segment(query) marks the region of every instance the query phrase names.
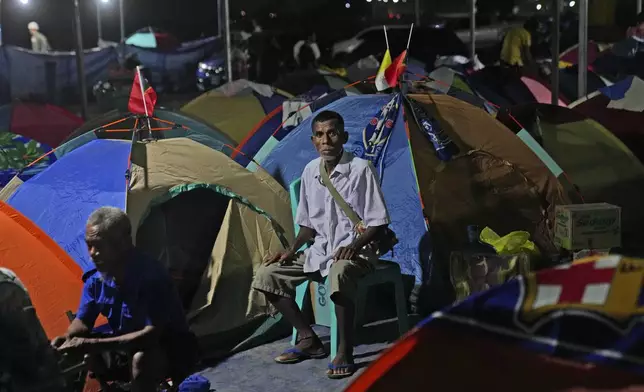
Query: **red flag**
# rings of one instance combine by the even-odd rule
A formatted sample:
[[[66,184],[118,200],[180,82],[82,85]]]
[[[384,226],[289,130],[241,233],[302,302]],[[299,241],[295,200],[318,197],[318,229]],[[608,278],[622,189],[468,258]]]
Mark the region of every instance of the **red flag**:
[[[157,101],[157,95],[153,88],[149,85],[147,81],[141,74],[139,67],[137,67],[132,87],[128,104],[128,109],[131,113],[149,116],[153,114],[155,105]]]
[[[406,62],[407,50],[404,50],[392,63],[385,71],[385,78],[389,86],[396,86],[401,75],[405,72],[406,68]]]

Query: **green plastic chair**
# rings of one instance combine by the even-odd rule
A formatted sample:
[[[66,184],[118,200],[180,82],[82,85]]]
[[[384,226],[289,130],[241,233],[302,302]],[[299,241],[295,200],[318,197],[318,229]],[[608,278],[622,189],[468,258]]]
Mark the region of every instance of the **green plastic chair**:
[[[396,309],[400,336],[409,331],[409,323],[401,273],[399,265],[393,262],[380,260],[374,271],[358,281],[356,301],[356,315],[355,319],[356,327],[361,327],[366,309],[366,297],[368,289],[371,286],[388,283],[394,284],[395,290]],[[296,287],[296,304],[302,309],[310,283],[314,285],[315,298],[312,302],[314,314],[315,324],[330,328],[331,338],[330,346],[332,358],[336,356],[338,343],[337,326],[334,303],[330,298],[330,291],[328,280],[324,279],[324,283],[311,282],[305,282]],[[297,179],[289,185],[289,190],[293,219],[295,220],[299,200],[301,179]],[[291,342],[292,346],[297,344],[297,331],[294,327]],[[300,227],[295,223],[296,235]]]

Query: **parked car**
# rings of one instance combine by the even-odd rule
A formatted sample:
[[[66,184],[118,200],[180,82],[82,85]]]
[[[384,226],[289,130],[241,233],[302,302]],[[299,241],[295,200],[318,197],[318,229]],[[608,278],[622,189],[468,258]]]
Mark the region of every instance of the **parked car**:
[[[414,27],[410,48],[410,55],[425,64],[432,65],[438,56],[452,56],[456,55],[467,56],[468,52],[464,43],[456,36],[452,30],[437,22],[421,27]],[[339,42],[333,45],[332,54],[335,61],[343,66],[347,66],[371,55],[379,59],[386,49],[386,44],[382,26],[377,26],[363,30],[351,39]],[[396,56],[406,48],[409,36],[410,25],[389,25],[387,29],[387,34],[392,57]]]
[[[196,71],[197,85],[197,89],[200,91],[206,91],[220,86],[226,83],[227,79],[226,64],[226,53],[217,53],[209,58],[200,62],[199,63]]]

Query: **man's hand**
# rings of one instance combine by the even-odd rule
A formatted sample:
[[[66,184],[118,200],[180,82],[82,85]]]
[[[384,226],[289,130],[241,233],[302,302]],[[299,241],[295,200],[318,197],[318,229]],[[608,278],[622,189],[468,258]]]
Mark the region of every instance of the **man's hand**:
[[[356,248],[352,246],[348,246],[346,247],[342,247],[338,248],[334,256],[334,261],[343,260],[355,260],[356,257],[358,253]]]
[[[89,347],[90,347],[93,341],[90,339],[78,337],[74,337],[67,340],[59,347],[58,346],[58,351],[62,353],[77,353],[89,351]]]
[[[63,335],[62,336],[58,336],[53,339],[50,343],[51,347],[55,349],[59,349],[68,339],[67,336]]]
[[[295,257],[296,252],[290,249],[287,249],[280,251],[272,255],[265,260],[265,265],[270,265],[279,262],[288,261],[292,261]]]

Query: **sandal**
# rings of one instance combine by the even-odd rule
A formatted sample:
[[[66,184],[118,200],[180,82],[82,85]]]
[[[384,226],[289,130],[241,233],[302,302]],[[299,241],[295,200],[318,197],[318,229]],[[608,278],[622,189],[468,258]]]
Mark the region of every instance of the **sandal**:
[[[350,377],[355,373],[356,369],[355,364],[349,364],[335,365],[332,363],[328,363],[328,369],[326,373],[329,379],[341,379],[345,378]],[[332,373],[336,370],[343,370],[346,372],[340,373]]]
[[[319,359],[327,357],[328,355],[324,350],[324,348],[320,348],[318,352],[312,352],[314,353],[304,351],[294,347],[284,351],[281,355],[275,358],[275,362],[282,364],[293,364],[301,362],[305,360],[312,359]],[[287,357],[282,359],[281,357]]]

